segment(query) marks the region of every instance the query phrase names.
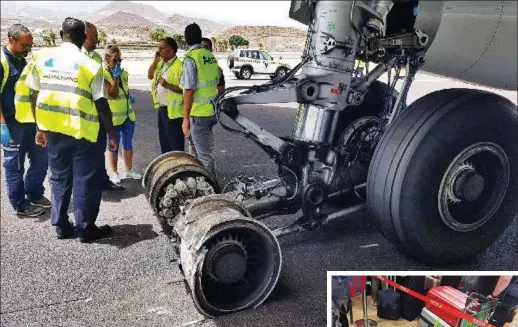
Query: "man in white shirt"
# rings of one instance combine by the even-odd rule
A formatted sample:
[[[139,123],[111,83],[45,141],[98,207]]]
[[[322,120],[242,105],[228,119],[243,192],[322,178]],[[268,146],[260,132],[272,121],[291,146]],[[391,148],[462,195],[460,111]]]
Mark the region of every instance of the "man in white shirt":
[[[169,79],[171,70],[181,70],[181,65],[175,67],[174,64],[180,64],[176,55],[178,48],[177,42],[169,36],[160,41],[159,51],[157,51],[155,58],[148,71],[148,77],[151,79],[156,79],[156,100],[158,103],[158,117],[159,139],[162,153],[173,151],[184,151],[185,139],[182,129],[183,116],[170,118],[168,111],[168,106],[169,102],[167,98],[168,93],[172,92],[182,94],[183,90],[178,85],[174,85]],[[162,63],[159,65],[161,59]]]
[[[100,152],[99,155],[99,163],[101,178],[101,183],[103,191],[120,191],[125,189],[120,183],[120,181],[110,179],[106,169],[105,159],[106,141],[106,133],[102,125],[101,126],[98,142]],[[99,44],[98,33],[96,26],[88,22],[85,22],[86,32],[86,39],[81,49],[81,51],[101,65],[103,64],[101,55],[95,50]]]

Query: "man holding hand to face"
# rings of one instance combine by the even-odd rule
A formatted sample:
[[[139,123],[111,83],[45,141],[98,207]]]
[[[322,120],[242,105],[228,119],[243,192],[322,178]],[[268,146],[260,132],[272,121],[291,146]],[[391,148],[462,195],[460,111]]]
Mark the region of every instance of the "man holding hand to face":
[[[161,150],[162,154],[171,151],[184,151],[185,143],[184,135],[182,131],[183,113],[183,91],[180,87],[180,80],[182,73],[182,63],[176,55],[178,48],[177,42],[169,36],[160,41],[160,47],[156,54],[155,58],[148,71],[148,78],[152,80],[152,95],[155,107],[158,111],[158,125]]]

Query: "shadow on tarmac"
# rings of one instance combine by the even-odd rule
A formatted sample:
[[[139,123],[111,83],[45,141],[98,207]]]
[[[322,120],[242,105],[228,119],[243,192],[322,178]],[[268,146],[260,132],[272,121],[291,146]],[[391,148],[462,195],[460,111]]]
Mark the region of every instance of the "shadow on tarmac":
[[[125,189],[121,191],[103,192],[102,201],[111,202],[120,202],[125,199],[134,198],[144,193],[144,189],[141,185],[141,180],[131,180],[127,179],[122,181],[122,185]]]
[[[117,225],[111,226],[113,230],[113,233],[111,237],[92,242],[92,243],[112,245],[119,249],[123,249],[131,246],[135,244],[143,241],[150,240],[160,235],[153,230],[153,226],[150,224],[135,224],[133,225],[125,224],[122,225]]]

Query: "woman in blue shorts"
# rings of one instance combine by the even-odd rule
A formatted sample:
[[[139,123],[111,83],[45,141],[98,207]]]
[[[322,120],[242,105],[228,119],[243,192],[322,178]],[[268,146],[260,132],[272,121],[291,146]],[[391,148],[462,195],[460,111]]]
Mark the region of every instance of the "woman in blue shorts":
[[[122,178],[137,179],[143,178],[140,174],[136,173],[132,168],[133,148],[132,144],[136,119],[134,111],[131,105],[134,103],[134,98],[129,94],[128,78],[128,74],[126,70],[121,69],[120,65],[122,60],[120,50],[116,45],[108,45],[105,52],[104,81],[105,91],[112,114],[112,118],[117,140],[122,150],[122,156],[124,160],[125,169]],[[121,179],[117,171],[118,159],[118,155],[117,151],[108,150],[109,169],[108,174],[113,183],[120,183]]]

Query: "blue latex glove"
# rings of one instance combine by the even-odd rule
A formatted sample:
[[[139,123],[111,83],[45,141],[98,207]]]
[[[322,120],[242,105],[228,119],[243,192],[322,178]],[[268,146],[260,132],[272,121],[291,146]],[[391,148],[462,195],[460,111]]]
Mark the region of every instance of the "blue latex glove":
[[[9,142],[12,141],[10,133],[8,128],[6,124],[1,124],[1,143],[4,144]]]
[[[120,77],[120,76],[122,72],[122,70],[120,66],[120,62],[117,62],[117,63],[114,69],[111,70],[111,72],[114,78],[116,78]]]
[[[134,104],[136,100],[135,101],[135,97],[133,97],[130,93],[129,99],[131,104]]]

